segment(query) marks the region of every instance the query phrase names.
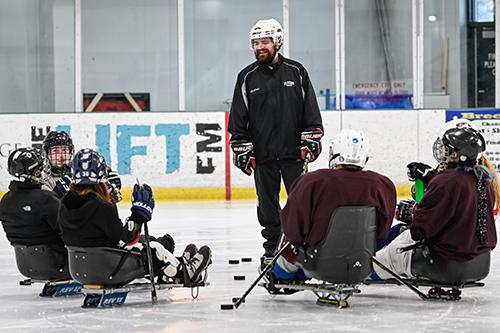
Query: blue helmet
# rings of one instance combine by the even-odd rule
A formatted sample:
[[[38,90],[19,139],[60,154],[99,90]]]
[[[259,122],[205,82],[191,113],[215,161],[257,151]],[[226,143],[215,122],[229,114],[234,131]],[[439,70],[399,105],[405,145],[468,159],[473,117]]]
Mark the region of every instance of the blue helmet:
[[[74,184],[79,185],[93,185],[107,181],[107,167],[104,158],[97,152],[88,148],[84,148],[76,153],[71,162],[72,175]]]

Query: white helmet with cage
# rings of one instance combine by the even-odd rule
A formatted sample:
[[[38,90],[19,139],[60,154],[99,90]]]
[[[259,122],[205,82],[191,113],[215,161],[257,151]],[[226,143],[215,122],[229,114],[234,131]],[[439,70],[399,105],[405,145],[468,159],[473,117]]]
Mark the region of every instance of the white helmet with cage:
[[[250,49],[252,49],[252,41],[256,39],[265,38],[271,38],[273,42],[278,48],[278,49],[282,46],[284,38],[283,29],[280,23],[274,18],[259,20],[250,30],[249,35],[250,45]]]
[[[330,149],[330,153],[329,164],[330,168],[334,168],[339,165],[349,165],[364,168],[369,158],[370,148],[370,143],[368,137],[362,132],[349,129],[343,129],[335,138],[333,141],[333,145]]]

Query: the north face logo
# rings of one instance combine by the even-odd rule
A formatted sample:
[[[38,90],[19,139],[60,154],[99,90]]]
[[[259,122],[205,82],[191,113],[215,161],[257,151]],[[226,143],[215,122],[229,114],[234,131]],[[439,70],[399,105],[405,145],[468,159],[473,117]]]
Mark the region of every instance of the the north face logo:
[[[289,87],[295,86],[294,85],[294,81],[284,81],[284,86]]]

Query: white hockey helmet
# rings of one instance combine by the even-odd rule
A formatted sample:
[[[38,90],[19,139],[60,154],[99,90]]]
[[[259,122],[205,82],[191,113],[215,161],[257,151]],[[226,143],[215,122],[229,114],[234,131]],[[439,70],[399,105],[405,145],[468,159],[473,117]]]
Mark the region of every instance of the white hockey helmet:
[[[349,129],[344,129],[333,139],[333,146],[330,147],[330,151],[329,164],[330,168],[334,168],[339,165],[348,165],[357,166],[363,169],[369,157],[370,145],[368,137],[362,132]]]
[[[274,18],[269,18],[271,19],[266,19],[257,21],[254,26],[250,29],[249,33],[250,47],[253,51],[252,42],[253,40],[263,38],[270,37],[275,45],[279,48],[282,46],[284,38],[283,29],[280,23]]]
[[[439,136],[442,137],[447,130],[454,128],[471,128],[475,130],[475,131],[479,131],[476,125],[472,122],[466,119],[464,119],[456,118],[445,123],[441,131]]]

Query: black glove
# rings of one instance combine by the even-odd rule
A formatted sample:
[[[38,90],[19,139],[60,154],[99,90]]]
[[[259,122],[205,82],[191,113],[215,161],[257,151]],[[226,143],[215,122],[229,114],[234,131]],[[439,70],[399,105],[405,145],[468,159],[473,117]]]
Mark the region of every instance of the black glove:
[[[408,225],[411,225],[413,218],[413,210],[415,205],[415,201],[412,199],[403,199],[396,205],[395,218],[400,221]]]
[[[53,189],[53,193],[54,191],[56,193],[58,197],[61,197],[69,191],[69,187],[72,181],[72,179],[69,175],[65,175],[57,180]]]
[[[121,201],[122,200],[122,196],[120,191],[122,187],[122,183],[120,178],[117,172],[110,170],[108,172],[108,191],[115,200],[117,202]]]
[[[320,128],[309,128],[301,133],[301,159],[305,161],[307,158],[309,161],[313,161],[319,157],[322,148],[321,143],[321,139],[323,136],[323,130]]]
[[[436,170],[430,166],[424,163],[416,162],[412,162],[407,165],[407,172],[408,178],[410,181],[414,181],[418,179],[422,180],[424,183],[424,185],[428,185],[427,184],[436,173]]]
[[[133,214],[137,214],[141,216],[146,219],[146,222],[150,221],[152,217],[153,209],[155,205],[153,194],[152,190],[150,186],[146,184],[140,186],[136,184],[133,189],[132,198],[132,205],[131,210]]]
[[[251,175],[253,170],[255,170],[256,166],[253,144],[250,142],[241,140],[243,141],[231,141],[230,143],[233,153],[233,164],[240,169],[247,175]]]

